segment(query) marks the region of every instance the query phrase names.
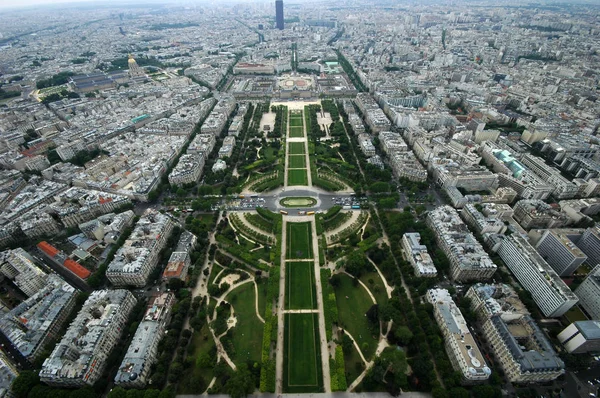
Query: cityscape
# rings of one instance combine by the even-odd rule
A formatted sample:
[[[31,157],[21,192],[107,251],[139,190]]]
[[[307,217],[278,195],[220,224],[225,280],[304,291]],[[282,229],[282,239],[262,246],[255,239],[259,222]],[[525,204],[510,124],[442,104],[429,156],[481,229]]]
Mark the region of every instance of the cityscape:
[[[2,3],[0,17],[0,398],[126,398],[263,397],[380,398],[403,395],[416,398],[596,397],[600,390],[600,5],[593,1],[475,1],[343,0],[335,4],[313,0],[168,1],[28,1]]]

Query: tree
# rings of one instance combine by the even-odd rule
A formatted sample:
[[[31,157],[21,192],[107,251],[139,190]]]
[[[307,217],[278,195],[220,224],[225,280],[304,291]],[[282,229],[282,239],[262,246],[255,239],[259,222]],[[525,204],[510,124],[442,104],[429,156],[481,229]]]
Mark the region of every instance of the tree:
[[[454,387],[456,388],[452,388],[449,393],[452,398],[469,398],[470,394],[469,393],[465,388],[461,387]]]
[[[181,280],[177,278],[171,278],[170,280],[169,278],[168,285],[169,289],[174,290],[174,291],[178,290],[184,286],[184,282]]]
[[[143,398],[158,398],[160,394],[160,390],[156,389],[147,389],[144,394]]]
[[[372,184],[371,184],[369,188],[370,191],[374,193],[383,193],[388,192],[390,191],[390,187],[388,183],[384,182],[376,182]]]
[[[73,391],[69,394],[69,398],[96,398],[98,395],[94,390],[92,387],[88,386],[89,387],[80,388]]]
[[[400,326],[394,329],[394,337],[397,339],[400,344],[404,345],[408,345],[412,339],[413,338],[413,334],[409,328],[405,326]]]
[[[370,263],[367,262],[365,253],[360,250],[355,250],[347,256],[346,261],[345,267],[346,271],[357,278],[358,278],[366,272],[370,271],[371,269]]]
[[[479,385],[472,388],[472,393],[474,397],[481,398],[502,398],[502,393],[500,389],[496,387],[489,385]]]
[[[354,345],[352,338],[351,338],[346,334],[344,334],[342,338],[342,344],[341,342],[343,353],[348,354],[352,352]]]
[[[387,197],[389,198],[383,198],[378,200],[378,206],[382,209],[391,209],[396,207],[396,199],[392,197]]]
[[[26,398],[31,389],[40,383],[39,375],[35,372],[31,371],[23,371],[17,376],[13,382],[11,389],[14,394],[17,398]]]
[[[247,364],[243,364],[237,368],[237,369],[227,381],[224,387],[225,392],[230,395],[231,398],[240,398],[245,397],[253,392],[255,388],[255,382],[254,378],[252,374],[248,369]]]

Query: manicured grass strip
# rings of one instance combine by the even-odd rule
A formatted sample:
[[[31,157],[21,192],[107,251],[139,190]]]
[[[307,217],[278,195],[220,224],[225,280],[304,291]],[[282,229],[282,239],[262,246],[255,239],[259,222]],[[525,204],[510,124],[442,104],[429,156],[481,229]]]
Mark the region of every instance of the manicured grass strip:
[[[286,259],[308,259],[313,258],[312,247],[312,236],[310,222],[296,223],[289,222],[287,225],[287,248]]]
[[[339,285],[335,287],[335,291],[338,310],[339,323],[344,329],[348,330],[357,342],[366,359],[370,360],[375,352],[378,343],[377,338],[373,338],[369,322],[365,314],[369,310],[373,303],[367,292],[360,284],[355,286],[351,277],[345,274],[339,274]]]
[[[302,155],[291,155],[289,156],[289,160],[288,167],[292,169],[297,168],[306,168],[306,158],[304,154]]]
[[[314,263],[310,261],[306,262],[290,262],[286,263],[286,309],[316,309],[316,294],[314,272]]]
[[[322,391],[322,365],[320,359],[320,349],[319,342],[317,314],[285,314],[284,339],[284,365],[283,386],[284,392],[292,393],[313,392],[318,392]]]
[[[297,138],[304,137],[304,132],[303,127],[290,127],[290,132],[289,134],[290,138]]]
[[[263,335],[264,325],[256,316],[255,295],[254,283],[246,283],[228,294],[227,298],[233,306],[237,320],[236,326],[230,330],[231,338],[235,351],[232,359],[237,363],[248,362],[248,361],[260,363],[261,359],[261,348]]]
[[[303,124],[302,115],[297,115],[291,114],[289,119],[290,127],[303,127]]]
[[[308,184],[308,180],[307,173],[306,169],[290,169],[292,170],[288,170],[288,185],[292,186],[295,185],[306,185]]]
[[[305,154],[305,143],[301,142],[290,142],[289,145],[289,155],[296,155]]]

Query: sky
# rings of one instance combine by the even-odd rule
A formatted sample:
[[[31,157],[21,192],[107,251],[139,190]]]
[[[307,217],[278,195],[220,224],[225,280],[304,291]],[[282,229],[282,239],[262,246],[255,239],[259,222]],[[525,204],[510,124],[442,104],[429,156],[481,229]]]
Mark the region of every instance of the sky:
[[[0,8],[17,8],[34,6],[39,5],[58,5],[72,3],[98,3],[103,5],[110,4],[121,5],[131,3],[171,3],[182,3],[182,1],[174,0],[0,0]],[[209,1],[211,0],[186,0],[185,3]]]

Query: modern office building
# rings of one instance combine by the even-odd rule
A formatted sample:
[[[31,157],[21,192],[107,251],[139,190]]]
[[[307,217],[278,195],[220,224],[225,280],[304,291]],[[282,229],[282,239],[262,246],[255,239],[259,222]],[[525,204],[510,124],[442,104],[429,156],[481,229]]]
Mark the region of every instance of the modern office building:
[[[559,230],[546,230],[542,235],[536,246],[538,252],[556,272],[560,276],[571,276],[579,266],[587,260],[587,256],[571,241],[567,235]]]
[[[548,382],[555,379],[564,373],[564,364],[552,347],[552,345],[530,315],[524,305],[519,299],[517,294],[510,286],[502,284],[493,285],[475,284],[467,291],[466,297],[470,298],[472,308],[482,322],[482,331],[496,359],[510,382],[519,383]]]
[[[487,365],[484,358],[477,345],[471,333],[461,312],[454,302],[448,291],[444,289],[430,289],[427,293],[427,299],[434,307],[434,316],[441,330],[444,337],[446,350],[453,367],[457,371],[461,373],[464,384],[470,384],[488,379],[491,373],[491,369]]]
[[[284,15],[283,4],[283,0],[277,0],[275,1],[276,11],[276,28],[280,30],[284,30]]]
[[[447,206],[441,206],[430,212],[427,217],[427,224],[432,230],[436,236],[436,240],[450,261],[450,275],[452,279],[457,281],[478,280],[488,279],[494,274],[497,268],[483,248],[460,218],[456,210],[451,207]]]
[[[132,388],[142,388],[146,386],[152,365],[156,362],[158,345],[164,334],[169,321],[171,317],[171,309],[175,300],[173,293],[165,293],[158,296],[151,298],[145,314],[137,329],[123,360],[115,377],[115,384],[123,387]]]
[[[593,353],[600,352],[600,321],[593,320],[589,321],[577,321],[572,323],[560,333],[556,336],[563,345],[568,353],[584,353],[591,352]]]
[[[437,270],[431,258],[428,253],[426,246],[420,243],[421,238],[419,233],[405,233],[402,238],[402,247],[404,255],[414,268],[415,276],[424,277],[433,277],[437,276]]]
[[[554,270],[528,242],[525,238],[517,234],[513,234],[504,238],[498,249],[498,253],[506,265],[512,272],[524,288],[531,293],[534,300],[544,315],[548,317],[560,317],[578,302],[578,298],[560,278]]]
[[[32,362],[43,352],[47,342],[54,338],[71,312],[75,302],[76,290],[57,275],[49,274],[43,288],[0,318],[0,332],[6,337],[25,360]]]
[[[600,265],[597,265],[588,275],[580,285],[576,288],[575,293],[579,300],[580,305],[587,313],[592,320],[600,320]]]
[[[62,339],[45,361],[39,374],[41,381],[51,386],[64,387],[83,387],[94,384],[101,376],[107,360],[118,341],[125,326],[129,315],[136,302],[134,296],[127,290],[120,289],[116,290],[101,290],[92,292],[73,321]]]
[[[581,237],[577,242],[577,246],[581,249],[581,251],[587,255],[588,259],[588,263],[593,266],[600,264],[600,233],[597,227],[591,227],[586,230]]]

